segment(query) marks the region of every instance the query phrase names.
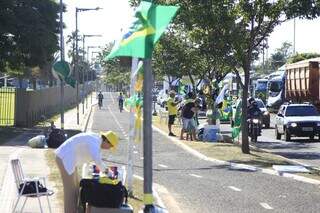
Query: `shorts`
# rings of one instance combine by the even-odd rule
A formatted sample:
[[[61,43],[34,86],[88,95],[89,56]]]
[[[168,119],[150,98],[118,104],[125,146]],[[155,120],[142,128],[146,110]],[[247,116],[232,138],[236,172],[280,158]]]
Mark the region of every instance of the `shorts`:
[[[186,131],[193,130],[196,128],[196,124],[194,119],[193,118],[189,119],[185,118],[182,118],[183,125],[183,129]]]
[[[176,115],[169,115],[168,124],[173,125],[175,120]]]

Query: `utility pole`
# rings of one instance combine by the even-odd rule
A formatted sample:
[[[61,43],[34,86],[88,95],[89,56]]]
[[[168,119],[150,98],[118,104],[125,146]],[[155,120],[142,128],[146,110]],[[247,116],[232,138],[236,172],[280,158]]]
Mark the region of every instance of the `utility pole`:
[[[64,45],[63,28],[63,0],[60,0],[60,51],[61,61],[64,61],[65,58],[64,53]],[[60,103],[61,125],[61,129],[64,129],[64,82],[62,78],[60,79],[61,81],[60,89],[61,95]]]

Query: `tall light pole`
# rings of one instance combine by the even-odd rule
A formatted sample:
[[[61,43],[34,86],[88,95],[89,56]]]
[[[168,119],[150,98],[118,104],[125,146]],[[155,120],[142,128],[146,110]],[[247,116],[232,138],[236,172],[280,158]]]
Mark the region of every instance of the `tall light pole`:
[[[79,126],[79,79],[80,81],[79,77],[78,62],[79,57],[78,44],[78,12],[81,12],[93,10],[98,10],[103,9],[99,7],[93,8],[77,8],[76,6],[75,18],[76,16],[76,31],[75,35],[76,39],[76,52],[75,69],[77,81],[76,89],[77,107],[77,123]],[[84,105],[83,107],[83,114],[84,112]]]
[[[61,61],[64,61],[65,56],[64,53],[64,46],[63,29],[63,0],[60,0],[60,53]],[[64,129],[64,83],[63,79],[61,79],[61,83],[60,92],[61,92],[60,103],[61,125],[61,129]]]
[[[293,25],[294,23],[294,27],[293,40],[293,53],[295,56],[296,50],[296,19],[295,17],[293,21],[294,21]]]
[[[102,35],[96,34],[84,34],[83,37],[83,61],[85,61],[85,38],[88,37],[102,37]],[[88,82],[88,75],[86,71],[86,80],[84,77],[84,72],[83,75],[83,94],[86,94],[87,93],[86,84],[87,80]],[[88,103],[87,94],[86,97],[86,108],[88,108]],[[84,98],[83,100],[83,114],[84,112]],[[92,99],[92,94],[91,96],[91,101]],[[87,59],[88,61],[88,58]]]

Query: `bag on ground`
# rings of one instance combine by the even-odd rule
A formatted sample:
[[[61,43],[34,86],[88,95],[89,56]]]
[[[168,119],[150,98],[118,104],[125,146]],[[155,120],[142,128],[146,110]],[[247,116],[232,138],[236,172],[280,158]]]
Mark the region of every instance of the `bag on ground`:
[[[66,137],[64,131],[60,129],[53,129],[49,135],[47,142],[48,147],[53,148],[58,148],[66,139]]]
[[[33,148],[44,148],[46,144],[46,139],[44,135],[40,135],[36,136],[27,141],[28,146],[32,147]]]

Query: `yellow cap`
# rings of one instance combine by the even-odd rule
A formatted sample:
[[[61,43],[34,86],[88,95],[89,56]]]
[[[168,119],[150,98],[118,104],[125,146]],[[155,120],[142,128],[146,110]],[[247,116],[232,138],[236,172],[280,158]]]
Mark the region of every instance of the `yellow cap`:
[[[100,134],[107,138],[108,142],[112,145],[111,150],[115,150],[118,144],[118,136],[112,131],[108,131],[106,132],[101,132]]]

